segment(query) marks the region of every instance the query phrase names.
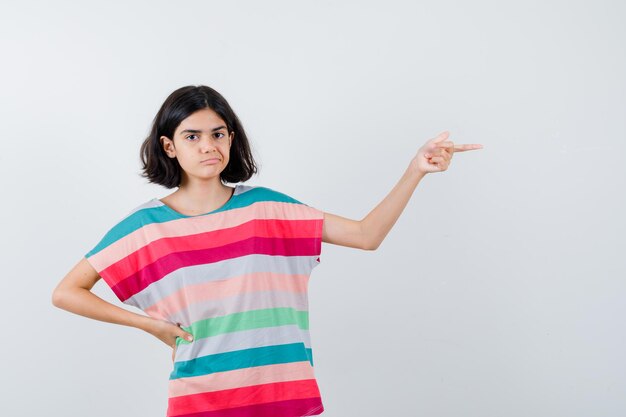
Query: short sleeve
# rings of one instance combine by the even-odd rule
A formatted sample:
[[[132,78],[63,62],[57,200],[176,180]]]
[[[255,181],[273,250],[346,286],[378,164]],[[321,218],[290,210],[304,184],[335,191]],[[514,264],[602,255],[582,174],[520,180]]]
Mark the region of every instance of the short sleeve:
[[[308,207],[311,214],[311,220],[313,223],[313,232],[314,244],[315,248],[316,262],[313,266],[317,266],[321,262],[321,258],[322,238],[323,234],[324,212],[312,206],[302,203],[307,207]]]
[[[136,262],[133,258],[133,233],[142,226],[137,212],[133,211],[120,220],[104,234],[95,246],[85,253],[84,257],[98,273],[105,283],[109,286],[116,296],[121,302],[126,303],[130,296],[124,289],[123,281],[134,273]]]
[[[323,234],[324,212],[318,208],[314,207],[286,194],[277,192],[277,194],[287,201],[295,204],[298,210],[298,214],[296,216],[301,217],[302,223],[305,225],[307,236],[310,239],[313,261],[312,267],[319,265],[321,261],[322,239]]]

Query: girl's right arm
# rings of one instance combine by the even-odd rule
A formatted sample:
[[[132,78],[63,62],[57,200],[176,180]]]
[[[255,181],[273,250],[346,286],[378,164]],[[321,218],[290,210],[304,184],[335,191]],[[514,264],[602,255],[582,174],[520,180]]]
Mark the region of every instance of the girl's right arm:
[[[54,290],[52,294],[52,304],[57,307],[82,316],[101,321],[133,327],[143,330],[153,335],[168,345],[174,347],[177,335],[188,340],[191,335],[173,323],[132,312],[112,304],[95,295],[91,290],[97,281],[101,278],[88,261],[83,257],[61,281]]]

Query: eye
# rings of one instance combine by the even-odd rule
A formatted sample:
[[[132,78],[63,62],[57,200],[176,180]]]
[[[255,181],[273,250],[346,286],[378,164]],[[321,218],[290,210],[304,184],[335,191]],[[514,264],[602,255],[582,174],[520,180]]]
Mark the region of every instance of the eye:
[[[189,135],[188,136],[187,134],[186,139],[188,139],[193,136],[193,137],[197,137],[197,135],[193,134]]]
[[[224,134],[222,133],[216,133],[216,135],[223,135],[220,137],[218,138],[224,137]]]

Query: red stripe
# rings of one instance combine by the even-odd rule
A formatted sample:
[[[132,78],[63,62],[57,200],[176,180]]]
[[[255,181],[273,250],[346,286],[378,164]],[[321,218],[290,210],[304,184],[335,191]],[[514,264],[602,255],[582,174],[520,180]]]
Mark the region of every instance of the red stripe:
[[[273,402],[240,407],[181,415],[175,417],[280,417],[295,417],[317,415],[323,412],[324,408],[320,397],[315,397],[301,399]],[[169,409],[166,417],[175,416],[175,414],[170,414]]]
[[[254,254],[265,254],[275,256],[304,256],[316,254],[315,248],[317,239],[293,239],[271,238],[251,238],[244,241],[236,242],[216,248],[173,253],[161,258],[156,262],[148,266],[137,273],[130,276],[111,288],[124,301],[170,273],[186,266],[202,265]]]
[[[100,274],[103,278],[116,277],[119,281],[113,285],[107,281],[117,296],[123,301],[180,267],[216,262],[226,259],[258,253],[271,255],[302,256],[313,255],[319,253],[321,242],[321,236],[315,236],[320,220],[254,220],[233,228],[185,236],[166,238],[156,241],[103,270]],[[278,234],[281,238],[269,238]],[[289,238],[289,243],[283,240]],[[127,277],[120,280],[120,276]]]
[[[163,238],[154,241],[124,258],[100,271],[102,276],[111,276],[113,285],[160,259],[176,250],[182,251],[220,247],[252,237],[273,237],[280,236],[284,238],[321,238],[318,233],[320,219],[304,220],[256,219],[234,227],[196,234],[175,237]]]
[[[300,380],[279,382],[203,393],[177,397],[170,397],[168,401],[168,411],[167,416],[191,415],[196,416],[214,416],[231,415],[223,413],[232,412],[233,408],[240,408],[239,413],[232,414],[237,417],[258,414],[246,414],[256,406],[257,409],[271,411],[272,407],[287,407],[288,403],[271,406],[275,403],[292,400],[308,400],[312,407],[306,407],[305,412],[321,403],[319,388],[315,379]],[[299,416],[302,414],[285,414],[285,416]],[[274,414],[273,417],[284,414]]]

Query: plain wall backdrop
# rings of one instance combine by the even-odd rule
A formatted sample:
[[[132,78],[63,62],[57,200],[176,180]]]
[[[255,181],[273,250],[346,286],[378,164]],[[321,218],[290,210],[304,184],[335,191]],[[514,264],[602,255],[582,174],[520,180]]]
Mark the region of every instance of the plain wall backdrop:
[[[261,170],[248,184],[275,188],[323,211],[361,220],[390,192],[423,142],[448,129],[454,143],[482,143],[485,149],[455,154],[447,172],[426,175],[384,243],[373,253],[323,243],[320,265],[312,272],[309,290],[312,346],[326,417],[446,416],[624,416],[626,412],[626,262],[624,258],[626,223],[626,52],[626,6],[620,1],[303,1],[153,1],[115,2],[5,2],[0,6],[2,119],[1,292],[3,330],[0,416],[120,417],[165,415],[171,348],[139,329],[95,321],[55,308],[51,303],[52,289],[109,228],[134,206],[172,192],[140,178],[139,148],[160,105],[173,90],[188,84],[207,84],[223,94],[243,122]],[[121,305],[102,280],[93,290],[105,300]]]

